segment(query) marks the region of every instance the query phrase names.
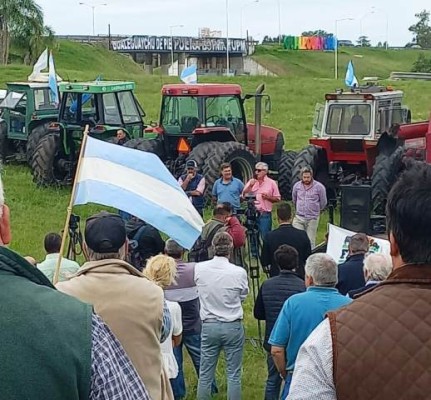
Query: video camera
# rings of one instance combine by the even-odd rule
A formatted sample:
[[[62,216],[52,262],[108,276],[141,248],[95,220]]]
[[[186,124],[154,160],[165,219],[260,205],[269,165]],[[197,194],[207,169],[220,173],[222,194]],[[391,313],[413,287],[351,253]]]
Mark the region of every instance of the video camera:
[[[257,224],[257,220],[259,216],[259,212],[256,208],[255,203],[256,199],[256,195],[252,193],[245,195],[246,204],[246,208],[242,209],[237,212],[240,215],[244,215],[245,217],[243,223],[247,229],[253,229],[255,228]]]
[[[69,222],[69,228],[71,231],[75,231],[79,229],[80,220],[80,216],[75,214],[71,214]]]
[[[71,259],[75,261],[78,255],[82,254],[82,247],[83,239],[80,227],[80,222],[81,220],[79,215],[71,214],[69,222],[69,228],[68,226],[69,234],[69,244],[67,252],[67,258]]]

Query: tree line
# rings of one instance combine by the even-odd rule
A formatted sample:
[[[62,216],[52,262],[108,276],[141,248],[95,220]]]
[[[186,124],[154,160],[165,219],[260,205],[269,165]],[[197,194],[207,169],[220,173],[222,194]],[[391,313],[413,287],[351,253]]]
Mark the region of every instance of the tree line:
[[[32,0],[0,0],[0,64],[7,64],[10,59],[11,48],[23,55],[23,63],[30,64],[34,62],[45,47],[52,46],[54,39],[54,33],[52,29],[44,24],[44,16],[41,7]]]

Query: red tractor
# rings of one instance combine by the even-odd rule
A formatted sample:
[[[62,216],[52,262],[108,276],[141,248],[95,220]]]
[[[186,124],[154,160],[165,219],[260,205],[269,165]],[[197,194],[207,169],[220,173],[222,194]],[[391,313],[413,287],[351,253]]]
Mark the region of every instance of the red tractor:
[[[375,165],[375,173],[379,174],[382,179],[378,182],[374,182],[380,184],[378,189],[381,194],[383,200],[386,200],[388,194],[390,189],[395,182],[399,175],[406,167],[410,160],[422,161],[431,164],[431,114],[429,120],[421,122],[404,124],[398,125],[393,128],[393,133],[400,144],[393,153],[382,162]],[[373,189],[377,192],[377,186]]]
[[[266,161],[271,171],[278,172],[280,190],[285,194],[289,193],[290,184],[289,159],[293,160],[291,152],[283,152],[284,140],[282,132],[278,129],[261,125],[262,99],[266,99],[265,105],[268,112],[270,107],[270,98],[263,93],[265,85],[260,85],[255,94],[242,96],[241,86],[235,84],[171,84],[163,86],[160,119],[157,126],[147,129],[143,139],[133,139],[127,142],[125,146],[156,153],[176,178],[183,173],[186,161],[192,159],[196,161],[200,170],[206,176],[207,188],[206,192],[209,197],[213,184],[220,175],[219,166],[224,162],[230,162],[235,176],[244,182],[253,177],[256,160]],[[255,98],[255,124],[247,123],[244,107],[245,99]]]
[[[336,199],[338,192],[339,186],[356,182],[371,184],[371,194],[374,214],[383,215],[388,190],[390,186],[389,163],[392,155],[403,142],[403,137],[395,127],[410,122],[411,116],[409,109],[402,105],[403,92],[384,87],[372,85],[368,85],[345,92],[341,90],[334,93],[325,94],[325,105],[317,105],[313,128],[313,136],[310,140],[310,144],[297,154],[292,170],[291,180],[293,184],[300,179],[300,169],[306,165],[311,166],[315,173],[315,178],[326,186],[329,199]]]

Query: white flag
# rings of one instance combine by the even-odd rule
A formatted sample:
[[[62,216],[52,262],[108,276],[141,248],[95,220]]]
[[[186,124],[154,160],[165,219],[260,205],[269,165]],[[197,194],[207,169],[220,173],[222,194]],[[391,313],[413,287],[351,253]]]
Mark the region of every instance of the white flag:
[[[48,66],[48,49],[45,49],[43,53],[40,55],[33,68],[33,72],[31,74],[28,78],[29,81],[35,80],[36,78],[40,76],[41,71],[47,68]]]

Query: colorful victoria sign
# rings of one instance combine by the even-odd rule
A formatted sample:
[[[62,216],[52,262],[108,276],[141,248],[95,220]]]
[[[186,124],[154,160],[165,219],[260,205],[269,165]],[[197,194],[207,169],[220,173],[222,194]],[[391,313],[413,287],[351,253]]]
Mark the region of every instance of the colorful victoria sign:
[[[324,36],[326,37],[318,36],[285,36],[283,45],[286,50],[335,50],[336,46],[336,40],[334,36]]]

